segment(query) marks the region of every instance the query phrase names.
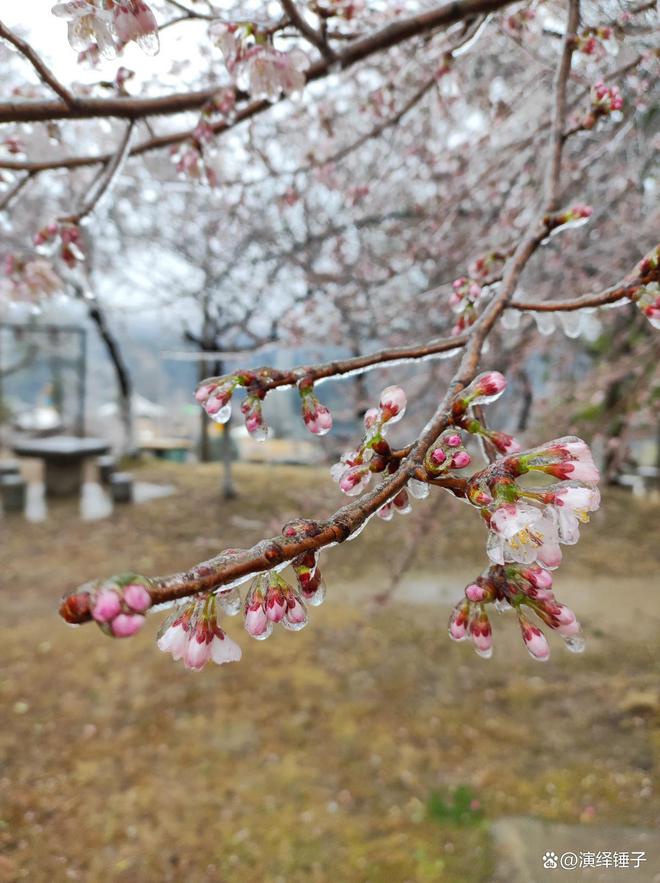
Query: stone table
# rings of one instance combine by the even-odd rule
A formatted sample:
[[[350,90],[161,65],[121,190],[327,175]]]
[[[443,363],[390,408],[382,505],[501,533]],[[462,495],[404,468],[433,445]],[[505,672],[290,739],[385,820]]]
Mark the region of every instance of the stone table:
[[[17,456],[43,459],[45,467],[45,484],[46,494],[50,496],[69,496],[79,494],[82,486],[83,466],[85,459],[107,453],[111,446],[106,440],[95,438],[81,438],[73,436],[54,436],[48,438],[24,440],[13,444],[12,449]]]

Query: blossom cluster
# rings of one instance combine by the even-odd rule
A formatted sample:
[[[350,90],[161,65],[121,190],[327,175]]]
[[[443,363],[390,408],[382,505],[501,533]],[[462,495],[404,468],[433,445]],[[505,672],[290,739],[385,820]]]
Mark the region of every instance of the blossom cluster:
[[[75,268],[79,263],[85,260],[81,230],[77,224],[66,222],[54,222],[39,230],[33,239],[36,250],[40,253],[48,255],[57,255],[71,269]]]
[[[126,43],[134,42],[148,55],[156,55],[159,50],[158,26],[151,8],[142,0],[68,0],[68,2],[61,2],[52,7],[52,12],[56,17],[66,18],[68,25],[68,42],[76,52],[86,52],[91,48],[97,47],[101,55],[112,60]]]
[[[3,273],[0,282],[0,293],[13,301],[20,301],[35,302],[46,296],[52,295],[60,289],[62,284],[50,261],[37,257],[25,258],[12,254],[5,257],[3,264]]]
[[[262,32],[252,23],[223,23],[217,22],[210,27],[211,36],[222,53],[228,71],[237,87],[250,94],[252,98],[275,102],[283,95],[289,96],[301,93],[306,83],[305,71],[308,65],[308,59],[305,53],[298,49],[293,49],[287,52],[277,50],[271,43],[268,35]]]
[[[402,387],[390,386],[382,391],[378,408],[369,408],[364,415],[365,434],[357,450],[344,452],[339,461],[331,468],[331,474],[342,492],[350,496],[357,496],[367,487],[373,474],[382,472],[391,465],[391,449],[385,437],[388,428],[402,419],[407,408],[407,399]],[[399,511],[408,511],[406,500],[402,497],[399,501]]]
[[[483,292],[481,284],[472,278],[462,276],[452,282],[452,292],[449,299],[451,310],[459,315],[450,333],[453,337],[461,334],[476,321],[477,315],[476,304]]]
[[[91,605],[91,615],[107,635],[120,638],[132,636],[143,627],[145,615],[151,604],[148,579],[134,574],[126,574],[114,578],[94,588],[92,592]]]
[[[308,379],[304,379],[298,383],[298,389],[301,397],[302,405],[302,414],[305,425],[309,431],[316,435],[321,436],[325,435],[331,430],[333,423],[332,416],[330,410],[318,400],[313,391],[313,382]]]
[[[599,27],[590,27],[583,30],[576,38],[576,49],[580,52],[586,55],[595,55],[603,52],[604,46],[603,44],[611,40],[613,32],[611,27],[607,26],[601,26]]]
[[[623,99],[617,86],[606,86],[603,82],[599,82],[593,88],[591,93],[592,111],[596,116],[605,116],[622,109],[623,105]]]
[[[490,658],[493,648],[492,628],[486,607],[490,604],[499,613],[514,609],[517,616],[523,641],[530,655],[536,660],[545,661],[550,657],[550,646],[540,626],[530,617],[530,613],[556,633],[562,637],[568,649],[574,652],[580,652],[585,648],[581,627],[572,609],[558,602],[552,590],[552,574],[538,565],[507,564],[491,566],[486,573],[465,588],[465,597],[456,604],[451,613],[449,623],[449,636],[456,641],[471,640],[477,654],[485,658]]]
[[[223,607],[226,612],[236,612],[231,590],[217,595],[211,592],[203,598],[196,598],[181,605],[174,612],[164,623],[159,632],[157,645],[160,650],[170,654],[175,661],[182,660],[186,668],[199,672],[210,660],[219,665],[229,662],[240,661],[242,653],[240,646],[220,627],[218,606]]]
[[[211,378],[202,382],[196,389],[195,398],[214,422],[224,425],[231,417],[231,400],[234,390],[239,386],[247,388],[247,394],[241,406],[241,411],[244,417],[246,427],[250,435],[257,441],[265,441],[269,436],[269,429],[264,419],[262,411],[262,402],[265,397],[265,392],[259,388],[254,375],[250,371],[239,374],[229,375],[217,378]]]

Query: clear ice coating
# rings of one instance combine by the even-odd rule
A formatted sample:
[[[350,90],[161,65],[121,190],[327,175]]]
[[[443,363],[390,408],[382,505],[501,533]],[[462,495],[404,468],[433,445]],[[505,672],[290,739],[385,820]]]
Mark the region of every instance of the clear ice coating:
[[[552,334],[555,329],[555,320],[552,314],[547,312],[535,312],[532,313],[537,325],[539,333],[546,336]]]
[[[219,603],[225,613],[230,616],[235,616],[241,611],[242,605],[240,592],[235,588],[224,589],[217,593],[217,598]]]
[[[577,653],[582,653],[585,648],[585,642],[584,638],[580,635],[575,635],[577,636],[564,637],[564,641],[567,648],[570,652]]]
[[[219,424],[223,424],[227,423],[231,416],[231,403],[227,403],[226,405],[222,407],[219,411],[212,415],[211,414],[211,418],[214,422]]]
[[[428,483],[412,478],[408,481],[407,488],[410,494],[415,498],[421,500],[427,498],[430,492],[430,489]]]
[[[566,336],[573,339],[579,337],[581,333],[583,324],[583,314],[579,311],[570,311],[566,312],[559,312],[558,318]]]

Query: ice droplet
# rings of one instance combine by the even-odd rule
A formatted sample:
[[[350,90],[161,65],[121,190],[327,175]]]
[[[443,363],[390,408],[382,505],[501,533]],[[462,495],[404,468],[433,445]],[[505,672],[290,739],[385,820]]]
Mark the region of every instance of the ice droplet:
[[[580,311],[572,311],[568,312],[559,312],[559,320],[567,337],[574,339],[580,336],[582,325],[582,315]]]
[[[539,333],[545,336],[552,334],[555,329],[555,322],[554,318],[550,313],[540,312],[531,313],[536,321],[536,322]]]
[[[502,613],[512,609],[512,606],[504,599],[499,598],[495,600],[494,605],[495,609],[500,613]]]
[[[219,424],[223,424],[227,423],[230,418],[231,414],[231,403],[227,403],[226,405],[222,407],[219,411],[212,415],[211,418],[215,423]]]
[[[501,323],[502,327],[508,330],[514,330],[519,326],[521,317],[520,311],[512,309],[510,310],[505,310],[502,316]]]
[[[564,638],[565,643],[568,650],[573,653],[582,653],[585,649],[586,644],[584,638],[579,635],[575,636],[569,637]]]
[[[235,616],[240,612],[242,605],[240,593],[236,588],[233,588],[228,590],[224,590],[218,593],[217,598],[224,612],[230,616]]]
[[[408,482],[407,487],[410,494],[415,498],[421,500],[427,498],[430,492],[430,489],[428,483],[412,478]]]
[[[481,649],[474,647],[475,651],[481,658],[488,659],[492,657],[493,650],[492,646],[485,649]]]

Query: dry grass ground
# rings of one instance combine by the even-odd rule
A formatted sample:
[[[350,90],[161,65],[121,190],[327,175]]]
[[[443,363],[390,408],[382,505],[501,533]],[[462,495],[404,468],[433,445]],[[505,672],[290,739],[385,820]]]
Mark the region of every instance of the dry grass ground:
[[[581,616],[589,637],[587,653],[575,658],[553,641],[553,658],[545,666],[528,659],[509,617],[497,619],[495,657],[488,663],[446,638],[447,600],[484,566],[483,528],[462,504],[448,497],[419,535],[413,518],[372,524],[359,539],[324,556],[329,598],[303,633],[276,633],[265,645],[244,637],[238,619],[227,626],[245,649],[242,664],[190,674],[154,649],[158,617],[134,640],[111,642],[93,626],[69,630],[55,616],[57,597],[84,579],[132,568],[145,573],[167,572],[203,559],[224,546],[247,545],[295,514],[320,515],[340,502],[324,470],[239,466],[241,499],[226,505],[216,494],[217,467],[158,464],[142,467],[144,478],[175,483],[175,497],[118,510],[105,521],[81,523],[72,504],[59,504],[43,525],[5,518],[0,579],[2,586],[2,791],[0,880],[58,881],[239,881],[243,883],[335,881],[487,883],[493,870],[488,822],[502,815],[525,814],[588,826],[600,822],[653,827],[660,823],[660,802],[651,787],[660,747],[656,650],[660,629],[657,544],[658,505],[611,492],[577,548],[568,549],[556,590]],[[411,541],[419,546],[400,598],[381,608],[371,601]],[[455,788],[479,800],[479,811],[457,809]]]

